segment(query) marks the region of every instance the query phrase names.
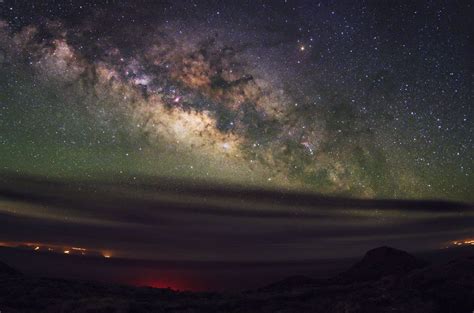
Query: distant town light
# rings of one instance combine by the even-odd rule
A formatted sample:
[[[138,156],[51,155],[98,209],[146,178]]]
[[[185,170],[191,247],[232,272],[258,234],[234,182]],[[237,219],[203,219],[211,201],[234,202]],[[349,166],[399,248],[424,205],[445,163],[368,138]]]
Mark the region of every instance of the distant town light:
[[[452,244],[458,246],[470,245],[474,245],[474,239],[467,239],[463,240],[453,241]]]

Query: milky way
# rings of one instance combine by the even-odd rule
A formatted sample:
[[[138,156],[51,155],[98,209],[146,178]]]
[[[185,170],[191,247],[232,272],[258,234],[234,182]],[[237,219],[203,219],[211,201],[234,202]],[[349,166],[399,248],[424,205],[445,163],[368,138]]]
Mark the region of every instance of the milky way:
[[[76,177],[92,179],[108,177],[112,180],[136,180],[145,175],[310,191],[316,193],[368,198],[438,198],[471,201],[472,171],[472,68],[469,64],[471,33],[462,22],[448,24],[452,18],[465,19],[462,5],[422,3],[418,5],[394,3],[396,13],[369,1],[353,8],[337,3],[282,2],[277,4],[265,3],[225,5],[193,2],[141,6],[122,2],[101,6],[82,2],[51,7],[2,3],[1,42],[2,55],[1,82],[1,149],[3,170],[37,174],[68,179]]]
[[[244,279],[226,266],[262,262],[257,272],[273,262],[301,264],[308,260],[355,256],[382,244],[414,252],[473,244],[473,130],[472,4],[468,1],[358,1],[350,4],[342,1],[101,1],[5,1],[0,1],[0,244],[7,253],[23,246],[32,258],[25,261],[29,267],[40,253],[54,252],[68,271],[100,272],[75,265],[94,258],[105,264],[122,264],[122,258],[164,262],[184,271],[173,279],[181,280],[219,262],[235,283]],[[110,267],[127,276],[126,283],[140,279],[120,267]],[[150,275],[138,268],[140,277],[154,280],[164,273]],[[220,276],[213,271],[202,283]],[[47,263],[48,271],[56,270],[55,263]]]

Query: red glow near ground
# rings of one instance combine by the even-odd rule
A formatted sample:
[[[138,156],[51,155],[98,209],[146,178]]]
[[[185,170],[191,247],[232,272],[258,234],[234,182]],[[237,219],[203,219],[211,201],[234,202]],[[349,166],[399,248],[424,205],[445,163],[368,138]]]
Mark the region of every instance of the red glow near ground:
[[[168,288],[174,291],[201,291],[204,289],[196,284],[191,282],[186,282],[177,280],[163,279],[155,279],[151,278],[149,279],[141,279],[130,283],[133,285],[143,287],[164,288]]]

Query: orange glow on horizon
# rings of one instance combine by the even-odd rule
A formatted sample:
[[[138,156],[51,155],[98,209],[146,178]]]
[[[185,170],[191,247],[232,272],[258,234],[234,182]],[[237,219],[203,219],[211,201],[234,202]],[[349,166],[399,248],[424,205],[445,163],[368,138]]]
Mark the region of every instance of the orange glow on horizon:
[[[474,245],[474,239],[470,239],[472,238],[468,239],[465,239],[453,241],[452,242],[451,241],[452,245],[459,246]]]
[[[40,252],[48,252],[53,253],[68,254],[78,256],[92,256],[110,258],[114,254],[110,251],[97,250],[74,246],[53,244],[42,242],[0,242],[0,247],[5,247],[23,249],[35,251]]]
[[[86,251],[86,249],[84,248],[73,247],[70,249],[74,250],[79,251]]]
[[[112,257],[112,252],[109,250],[103,250],[102,252],[101,250],[101,254],[104,258],[108,258],[107,259]]]

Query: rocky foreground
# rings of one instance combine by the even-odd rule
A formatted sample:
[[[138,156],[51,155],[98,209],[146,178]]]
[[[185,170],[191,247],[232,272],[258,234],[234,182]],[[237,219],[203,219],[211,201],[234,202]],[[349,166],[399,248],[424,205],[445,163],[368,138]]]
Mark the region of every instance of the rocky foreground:
[[[474,312],[474,256],[455,260],[442,265],[430,265],[403,251],[387,247],[381,247],[367,252],[363,259],[346,271],[331,279],[317,280],[301,276],[289,278],[262,288],[237,294],[178,292],[167,289],[144,288],[67,280],[28,277],[0,262],[0,309],[1,313],[20,312],[142,312],[242,312],[248,313],[259,312],[326,312],[357,313],[409,312],[470,313]]]

